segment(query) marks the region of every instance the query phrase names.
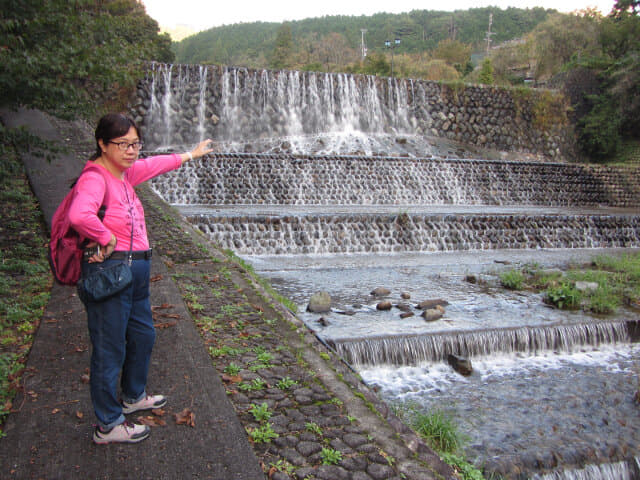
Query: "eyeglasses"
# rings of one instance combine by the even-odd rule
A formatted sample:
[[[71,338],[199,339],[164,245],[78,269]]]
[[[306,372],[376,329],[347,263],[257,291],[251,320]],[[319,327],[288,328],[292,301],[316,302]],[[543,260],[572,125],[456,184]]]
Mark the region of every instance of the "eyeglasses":
[[[143,144],[142,142],[138,141],[132,143],[128,143],[127,141],[118,142],[111,141],[107,142],[112,144],[117,145],[120,151],[124,152],[127,151],[131,146],[135,151],[139,151],[142,148]]]

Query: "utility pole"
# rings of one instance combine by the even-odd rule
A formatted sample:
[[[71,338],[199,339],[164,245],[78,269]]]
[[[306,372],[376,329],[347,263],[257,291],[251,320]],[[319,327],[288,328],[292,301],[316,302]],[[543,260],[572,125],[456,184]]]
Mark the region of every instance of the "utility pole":
[[[385,42],[385,46],[391,50],[391,77],[395,76],[394,75],[394,49],[398,47],[401,43],[401,42],[400,38],[395,38],[393,45],[390,40],[386,40]]]
[[[367,31],[367,29],[361,29],[361,52],[362,60],[364,60],[367,55],[367,49],[365,41],[365,35]]]
[[[488,31],[486,33],[487,46],[486,51],[487,55],[489,53],[491,42],[491,36],[495,34],[491,31],[493,16],[491,12],[489,19]]]

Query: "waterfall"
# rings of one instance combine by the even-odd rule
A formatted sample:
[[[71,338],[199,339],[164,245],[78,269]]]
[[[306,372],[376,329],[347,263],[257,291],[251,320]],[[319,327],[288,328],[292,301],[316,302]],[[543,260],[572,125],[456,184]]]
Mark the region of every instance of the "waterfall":
[[[248,141],[287,142],[295,149],[318,140],[321,149],[343,148],[347,151],[362,148],[371,149],[372,139],[379,135],[403,133],[410,135],[426,128],[422,121],[414,116],[415,109],[411,105],[414,87],[406,80],[390,79],[387,85],[372,76],[360,77],[344,74],[289,71],[269,72],[227,67],[222,68],[199,66],[197,71],[188,66],[177,66],[178,75],[174,74],[174,65],[153,64],[150,74],[149,88],[150,106],[145,119],[146,130],[155,131],[161,127],[162,133],[158,139],[151,137],[150,149],[178,144],[187,136],[182,133],[194,123],[188,113],[195,108],[197,115],[196,131],[199,137],[207,135],[233,149],[236,144],[241,150]],[[220,119],[219,124],[211,125],[205,113],[209,105]],[[194,96],[199,101],[196,106],[192,105]]]
[[[640,459],[636,458],[631,462],[618,462],[610,464],[594,465],[588,465],[583,468],[579,469],[564,470],[545,474],[537,474],[531,477],[531,480],[633,480],[637,479],[640,472],[638,465],[640,463]]]
[[[172,71],[172,66],[163,72],[164,96],[163,94],[161,105],[162,111],[163,125],[166,127],[162,139],[164,145],[169,145],[171,140],[170,136],[172,131],[173,125],[172,126],[173,118],[171,105],[172,93],[171,87]]]
[[[425,361],[445,361],[450,353],[469,357],[490,355],[497,352],[508,353],[517,352],[531,354],[541,351],[549,350],[569,353],[585,345],[595,346],[630,341],[626,323],[622,322],[608,323],[600,323],[569,325],[561,325],[546,327],[526,327],[511,329],[501,329],[406,336],[388,336],[351,339],[333,339],[329,341],[347,362],[356,366],[388,364],[393,365],[410,365]]]
[[[199,91],[197,111],[198,125],[197,124],[198,138],[199,142],[205,139],[206,132],[205,125],[206,102],[207,96],[207,67],[200,64],[199,69],[200,78],[199,83]]]

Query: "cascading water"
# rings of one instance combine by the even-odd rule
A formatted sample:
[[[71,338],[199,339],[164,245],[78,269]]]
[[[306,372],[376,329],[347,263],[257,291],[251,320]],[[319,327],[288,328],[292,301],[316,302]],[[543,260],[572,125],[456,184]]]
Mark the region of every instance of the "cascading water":
[[[449,142],[484,137],[516,149],[542,141],[530,127],[514,138],[504,134],[506,127],[493,125],[495,118],[509,115],[509,101],[486,101],[486,106],[435,108],[444,92],[429,82],[310,72],[275,72],[233,68],[154,65],[146,91],[143,135],[153,147],[172,147],[210,136],[224,151],[153,181],[153,188],[181,211],[214,242],[241,254],[282,293],[301,306],[299,316],[348,361],[392,403],[412,402],[432,410],[446,405],[472,439],[465,453],[488,471],[508,478],[565,479],[638,478],[633,457],[640,454],[636,407],[631,399],[640,352],[629,333],[638,316],[626,310],[612,320],[577,312],[562,312],[545,306],[540,295],[527,292],[508,294],[497,286],[496,275],[510,264],[546,267],[584,261],[597,251],[617,252],[640,247],[640,188],[635,170],[548,162],[495,160],[499,156],[471,158],[479,152]],[[424,298],[444,298],[448,303],[443,319],[426,323],[416,305]],[[304,311],[311,293],[326,289],[332,296],[332,310],[321,315]],[[470,356],[475,374],[462,378],[444,362],[449,354]],[[380,311],[369,291],[378,285],[390,286],[393,310]],[[504,113],[477,120],[493,103],[508,105]],[[478,98],[492,93],[486,89],[478,89]],[[446,142],[433,136],[446,132]],[[460,105],[477,101],[466,96]],[[504,121],[519,124],[516,117]]]

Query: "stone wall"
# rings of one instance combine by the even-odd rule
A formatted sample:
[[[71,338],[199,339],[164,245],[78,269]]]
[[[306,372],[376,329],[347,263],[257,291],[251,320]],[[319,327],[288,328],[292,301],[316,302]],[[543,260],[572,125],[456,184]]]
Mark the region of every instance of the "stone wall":
[[[247,142],[261,138],[343,131],[406,133],[441,138],[485,149],[532,154],[542,159],[564,159],[572,156],[574,151],[572,128],[567,119],[565,99],[560,95],[546,90],[508,89],[482,85],[443,84],[433,81],[308,72],[254,70],[231,67],[154,64],[145,79],[140,82],[131,109],[151,145],[183,144],[192,141],[198,132],[202,138]]]
[[[632,216],[580,215],[492,215],[348,214],[311,216],[300,215],[272,216],[249,215],[238,217],[215,217],[203,215],[188,216],[188,220],[216,244],[243,254],[257,255],[362,253],[441,252],[502,249],[631,248],[640,248],[640,218]]]
[[[246,204],[313,205],[534,205],[557,207],[636,207],[640,206],[640,176],[637,168],[541,162],[514,162],[471,160],[427,160],[388,158],[296,156],[286,155],[215,154],[199,162],[189,163],[178,172],[171,172],[153,180],[153,185],[170,204],[234,205]]]

